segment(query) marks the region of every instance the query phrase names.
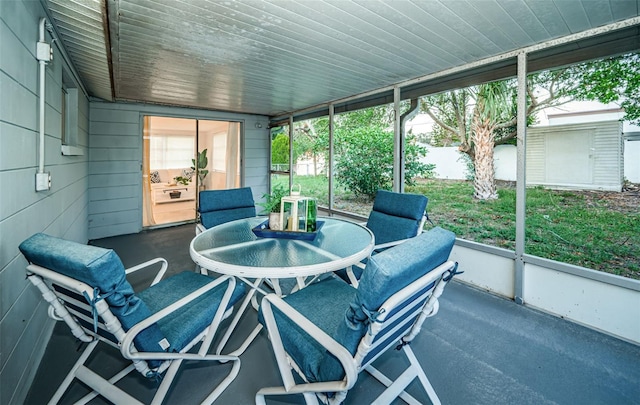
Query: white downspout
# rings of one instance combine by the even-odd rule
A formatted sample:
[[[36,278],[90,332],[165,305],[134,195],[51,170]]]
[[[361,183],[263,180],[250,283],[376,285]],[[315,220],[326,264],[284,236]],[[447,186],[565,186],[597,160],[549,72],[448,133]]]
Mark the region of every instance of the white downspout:
[[[46,65],[52,58],[51,46],[45,42],[45,28],[46,18],[41,18],[39,24],[39,38],[36,50],[36,56],[39,62],[39,158],[39,164],[38,171],[36,175],[36,191],[45,191],[50,189],[50,174],[44,172],[45,140],[45,89]]]

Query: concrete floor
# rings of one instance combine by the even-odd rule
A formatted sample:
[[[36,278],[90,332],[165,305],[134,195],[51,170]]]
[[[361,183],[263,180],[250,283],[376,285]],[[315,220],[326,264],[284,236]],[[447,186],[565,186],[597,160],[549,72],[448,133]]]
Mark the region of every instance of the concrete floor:
[[[640,347],[466,286],[454,281],[448,286],[440,300],[440,313],[426,321],[422,331],[413,343],[412,347],[443,404],[612,404],[640,404]],[[112,248],[118,253],[126,266],[131,266],[151,258],[161,256],[168,259],[171,273],[195,268],[188,255],[188,246],[194,235],[194,225],[190,224],[92,241],[96,245]],[[264,330],[241,357],[242,365],[239,376],[215,403],[222,404],[252,404],[257,390],[265,386],[280,385],[280,379]],[[78,346],[63,324],[57,324],[25,404],[45,404],[79,355],[76,350]],[[211,390],[210,383],[218,380],[228,365],[208,365],[186,364],[164,403],[171,404],[196,404]],[[345,404],[369,404],[381,390],[377,382],[363,374],[347,397]],[[148,402],[153,395],[154,383],[133,372],[121,384],[123,388],[134,391],[141,400]],[[122,364],[117,351],[107,348],[95,355],[92,364],[106,370]],[[231,349],[235,347],[257,323],[255,311],[248,311],[230,344]],[[404,360],[389,353],[377,361],[380,368],[395,371]],[[86,388],[75,382],[61,403],[71,403],[86,393]],[[268,398],[268,404],[303,404],[300,396]],[[429,403],[425,393],[414,382],[409,391],[424,403]],[[145,280],[133,280],[134,288]],[[107,403],[100,398],[91,403]]]

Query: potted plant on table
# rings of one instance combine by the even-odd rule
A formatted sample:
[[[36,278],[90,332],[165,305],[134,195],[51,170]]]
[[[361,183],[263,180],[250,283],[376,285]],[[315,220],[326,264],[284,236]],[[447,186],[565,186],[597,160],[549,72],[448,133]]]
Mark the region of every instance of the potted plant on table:
[[[174,177],[176,184],[179,184],[184,186],[188,186],[190,181],[190,179],[186,177],[180,176],[176,176],[178,177]]]
[[[287,190],[281,185],[275,185],[273,188],[271,194],[267,193],[262,196],[264,202],[257,204],[265,209],[264,210],[263,214],[269,214],[269,228],[273,230],[281,230],[280,223],[280,219],[281,201],[284,196],[288,195]]]

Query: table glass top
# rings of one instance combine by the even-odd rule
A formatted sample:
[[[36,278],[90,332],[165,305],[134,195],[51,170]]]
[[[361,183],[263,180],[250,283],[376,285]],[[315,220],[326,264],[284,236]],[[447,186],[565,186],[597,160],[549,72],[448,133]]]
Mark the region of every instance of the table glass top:
[[[365,258],[370,253],[374,242],[372,233],[366,228],[352,222],[331,218],[317,218],[324,223],[314,241],[260,237],[256,236],[251,230],[266,220],[263,216],[226,223],[212,228],[196,236],[191,245],[192,258],[200,265],[211,270],[228,273],[252,271],[251,269],[270,269],[273,276],[286,276],[278,273],[278,269],[285,272],[289,269],[295,269],[296,276],[305,270],[310,274],[319,272],[336,270]]]

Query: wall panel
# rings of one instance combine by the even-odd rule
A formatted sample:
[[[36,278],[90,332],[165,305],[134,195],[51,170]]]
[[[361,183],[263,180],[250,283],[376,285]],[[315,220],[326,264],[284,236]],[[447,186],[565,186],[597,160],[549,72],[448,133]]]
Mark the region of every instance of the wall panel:
[[[514,287],[515,272],[514,267],[514,253],[501,248],[491,247],[474,242],[458,240],[450,256],[450,259],[459,263],[459,270],[465,272],[455,277],[456,279],[495,294],[512,299],[515,296]]]
[[[527,263],[525,269],[525,301],[528,305],[553,314],[608,333],[636,343],[640,343],[640,291],[583,277],[533,264]],[[639,281],[624,279],[625,283],[640,285]],[[606,275],[613,279],[618,276]]]
[[[266,192],[269,165],[267,118],[253,115],[238,114],[162,106],[127,103],[111,103],[94,101],[90,103],[90,175],[89,238],[92,239],[138,232],[142,229],[142,122],[144,115],[151,115],[201,119],[239,121],[244,129],[243,146],[243,185],[250,186],[256,199]],[[261,128],[257,128],[256,122],[261,122]]]
[[[19,252],[18,244],[38,231],[84,243],[88,240],[88,156],[61,156],[61,130],[62,70],[64,61],[54,46],[54,63],[46,66],[45,85],[45,144],[44,169],[52,175],[51,190],[35,192],[35,176],[38,168],[39,138],[39,89],[38,64],[35,55],[39,19],[46,15],[39,1],[16,0],[12,1],[0,1],[0,101],[0,186],[1,192],[0,215],[0,387],[0,404],[22,403],[35,373],[54,324],[46,315],[46,309],[37,291],[25,278],[26,261]],[[88,98],[80,92],[79,124],[81,145],[88,147]],[[47,32],[46,41],[50,43],[52,39]]]

